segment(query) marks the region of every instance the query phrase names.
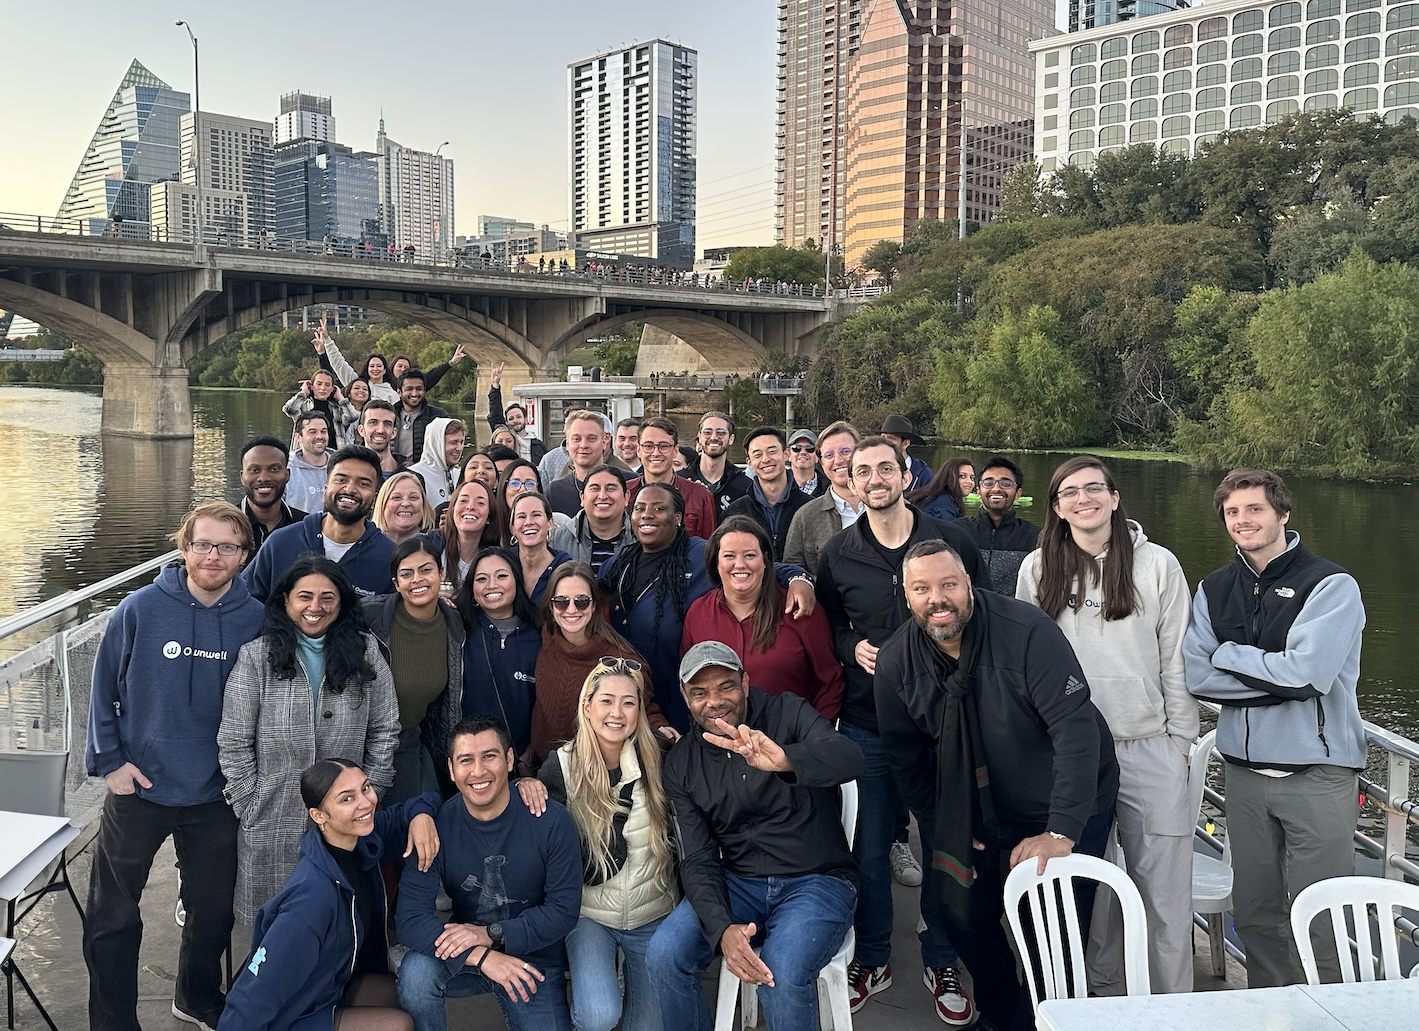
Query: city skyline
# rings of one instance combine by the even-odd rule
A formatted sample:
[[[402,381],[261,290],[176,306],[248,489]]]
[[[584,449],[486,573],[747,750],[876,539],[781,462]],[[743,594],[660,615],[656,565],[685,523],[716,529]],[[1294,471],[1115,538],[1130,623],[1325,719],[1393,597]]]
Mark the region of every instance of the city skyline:
[[[201,42],[203,111],[237,117],[275,120],[282,95],[296,90],[333,98],[339,118],[338,141],[357,150],[372,149],[382,111],[391,135],[422,151],[450,140],[443,153],[457,161],[455,233],[467,235],[477,214],[499,212],[565,232],[568,224],[566,66],[588,54],[659,36],[700,51],[697,248],[773,243],[776,4],[769,0],[725,0],[717,5],[667,5],[646,0],[610,0],[593,8],[563,0],[534,5],[435,2],[419,6],[419,20],[391,21],[387,8],[356,0],[332,20],[293,21],[290,6],[259,0],[241,8],[191,11],[190,5],[134,0],[121,19],[110,19],[90,0],[78,4],[21,9],[10,18],[11,39],[62,41],[63,66],[55,64],[56,46],[12,47],[6,58],[11,82],[32,82],[31,102],[8,114],[27,146],[25,160],[0,175],[0,210],[48,215],[57,211],[93,130],[124,71],[135,57],[179,91],[192,90],[192,47],[174,21],[194,13],[194,29]],[[100,23],[105,31],[78,36],[73,27]],[[63,89],[43,86],[54,78],[62,66]],[[455,55],[444,65],[430,55],[436,52]]]

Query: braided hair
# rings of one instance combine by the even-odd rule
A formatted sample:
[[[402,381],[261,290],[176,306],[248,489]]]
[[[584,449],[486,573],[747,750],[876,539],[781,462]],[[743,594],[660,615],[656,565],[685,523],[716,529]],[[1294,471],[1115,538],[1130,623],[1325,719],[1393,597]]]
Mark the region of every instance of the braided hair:
[[[680,520],[676,535],[667,548],[669,555],[655,592],[656,606],[652,633],[658,636],[664,613],[667,594],[678,617],[682,622],[688,608],[687,593],[691,571],[688,554],[690,537],[684,527],[685,503],[684,497],[674,485],[662,483],[643,483],[636,494],[652,489],[662,490],[667,493]],[[599,583],[608,595],[616,597],[623,607],[629,608],[628,600],[620,596],[620,587],[627,575],[632,574],[645,554],[643,545],[638,540],[621,548],[603,570]]]

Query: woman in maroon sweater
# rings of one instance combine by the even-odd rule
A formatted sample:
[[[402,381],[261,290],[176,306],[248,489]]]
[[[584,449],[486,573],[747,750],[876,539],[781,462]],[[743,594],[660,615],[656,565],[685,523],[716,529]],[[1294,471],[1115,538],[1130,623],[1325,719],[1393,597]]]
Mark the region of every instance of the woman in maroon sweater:
[[[763,527],[751,517],[738,515],[726,519],[710,537],[705,553],[707,574],[715,589],[693,602],[684,619],[681,652],[708,639],[729,644],[742,658],[752,686],[771,694],[793,693],[805,698],[825,719],[834,720],[839,715],[844,689],[842,669],[835,655],[832,635],[825,613],[817,608],[807,618],[785,619],[780,588],[773,573],[773,545]]]
[[[535,765],[539,765],[553,750],[574,737],[577,725],[579,697],[588,675],[605,655],[635,662],[646,681],[645,697],[650,699],[649,666],[638,652],[609,624],[603,613],[603,600],[589,564],[572,561],[554,568],[542,604],[543,638],[535,669],[536,692],[531,721],[531,743]],[[651,726],[666,743],[679,738],[652,701],[646,712]]]

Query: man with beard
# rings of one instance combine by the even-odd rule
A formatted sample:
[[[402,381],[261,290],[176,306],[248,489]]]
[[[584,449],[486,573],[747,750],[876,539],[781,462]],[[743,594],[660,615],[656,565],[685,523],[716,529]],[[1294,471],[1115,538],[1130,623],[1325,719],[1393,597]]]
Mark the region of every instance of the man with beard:
[[[255,550],[259,550],[266,539],[273,531],[292,524],[305,517],[306,513],[287,504],[284,498],[290,475],[287,445],[275,436],[258,436],[246,442],[241,449],[240,482],[245,495],[240,506],[252,529]]]
[[[423,456],[426,429],[435,418],[448,418],[448,413],[443,409],[429,403],[426,396],[426,374],[417,368],[409,368],[398,380],[400,403],[396,416],[396,434],[394,446],[398,453],[407,457],[408,463],[418,463]]]
[[[1058,625],[1035,606],[973,587],[959,555],[943,540],[926,540],[909,547],[902,566],[903,586],[911,617],[878,652],[875,699],[881,742],[900,790],[932,849],[922,890],[923,914],[944,923],[972,976],[978,1004],[992,1027],[1023,1030],[1034,1027],[1031,1003],[1015,976],[1015,961],[1001,925],[1004,878],[1015,865],[1034,861],[1041,873],[1049,859],[1076,852],[1102,857],[1112,821],[1118,786],[1118,771],[1109,727],[1091,701],[1082,669]],[[1083,940],[1087,941],[1095,881],[1080,880],[1074,891]]]
[[[322,501],[329,459],[333,452],[328,446],[330,437],[327,424],[320,412],[310,411],[297,416],[295,423],[296,450],[289,455],[288,480],[284,494],[300,509],[307,512],[318,509]]]
[[[631,473],[639,473],[642,465],[638,449],[641,421],[634,418],[627,418],[619,421],[614,428],[614,453]]]
[[[324,499],[324,511],[311,513],[295,524],[273,532],[243,575],[250,594],[263,602],[274,584],[297,557],[314,551],[343,565],[358,593],[364,596],[391,593],[393,587],[389,566],[395,547],[370,518],[380,482],[379,458],[368,448],[350,444],[331,457]]]
[[[370,399],[361,411],[359,431],[367,449],[375,455],[380,471],[380,482],[407,466],[407,456],[396,454],[392,447],[396,434],[396,410],[394,404],[378,399]]]
[[[499,426],[506,425],[512,432],[516,442],[516,450],[521,458],[537,465],[548,450],[542,440],[534,434],[528,425],[526,410],[522,404],[515,402],[504,407],[501,386],[501,378],[506,366],[506,361],[492,365],[490,372],[490,386],[488,396],[488,423],[495,432]]]
[[[718,411],[707,412],[700,420],[697,439],[700,456],[698,462],[687,467],[683,475],[700,483],[712,494],[718,519],[723,519],[730,504],[749,493],[753,487],[753,480],[745,474],[741,468],[727,460],[727,453],[735,439],[735,427],[729,415]]]
[[[993,456],[984,463],[977,486],[981,506],[975,516],[957,518],[954,522],[972,536],[988,569],[991,589],[1010,597],[1014,597],[1020,568],[1026,556],[1037,548],[1040,530],[1037,525],[1018,518],[1014,507],[1023,490],[1023,473],[1014,462],[1001,456]]]
[[[859,785],[859,819],[854,849],[861,871],[856,921],[857,955],[849,971],[849,998],[854,1010],[892,983],[889,961],[894,920],[890,850],[899,826],[900,798],[878,733],[877,710],[873,695],[878,648],[911,617],[901,589],[901,564],[909,546],[923,540],[945,540],[960,554],[978,586],[986,586],[984,567],[969,536],[956,526],[932,519],[904,500],[909,468],[901,450],[880,435],[859,440],[850,458],[850,481],[865,510],[853,525],[826,541],[819,561],[816,593],[833,629],[837,654],[845,669],[845,690],[840,730],[862,748],[867,763]],[[957,954],[944,924],[932,911],[923,910],[926,926],[920,937],[927,987],[934,994],[937,1016],[949,1025],[966,1026],[975,1021],[975,1013],[957,978]],[[923,854],[932,852],[927,828],[919,825]]]

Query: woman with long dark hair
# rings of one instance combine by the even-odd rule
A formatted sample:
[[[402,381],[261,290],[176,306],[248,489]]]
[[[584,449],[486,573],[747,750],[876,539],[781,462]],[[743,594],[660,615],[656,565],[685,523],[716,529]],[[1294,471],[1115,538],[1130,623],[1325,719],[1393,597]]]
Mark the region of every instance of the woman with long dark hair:
[[[413,1020],[399,1008],[395,978],[389,973],[384,914],[387,902],[378,864],[415,854],[420,870],[427,870],[440,848],[433,818],[440,800],[436,794],[421,795],[382,811],[370,780],[357,763],[338,757],[319,760],[300,774],[299,793],[311,825],[299,841],[299,860],[282,890],[261,908],[254,923],[249,958],[227,997],[219,1028],[230,1031],[413,1031]]]
[[[339,564],[323,556],[307,554],[298,558],[274,585],[266,601],[266,618],[260,636],[243,646],[226,685],[218,740],[220,765],[227,782],[224,794],[240,822],[235,912],[237,920],[251,925],[259,909],[280,889],[294,866],[307,815],[297,792],[298,775],[313,759],[356,756],[377,790],[386,791],[393,782],[393,758],[399,735],[398,704],[390,670],[374,637],[366,631],[354,587]]]
[[[1188,751],[1199,730],[1198,706],[1185,687],[1182,644],[1192,606],[1183,570],[1171,552],[1148,540],[1139,524],[1127,518],[1114,479],[1101,458],[1083,454],[1067,460],[1056,469],[1049,486],[1049,505],[1038,549],[1027,556],[1019,573],[1016,597],[1039,606],[1061,626],[1086,674],[1093,703],[1101,711],[1114,737],[1120,779],[1116,828],[1129,873],[1139,888],[1148,914],[1150,983],[1158,993],[1193,990],[1191,895],[1192,842],[1196,813],[1187,805]],[[1109,893],[1101,893],[1091,930],[1090,987],[1102,994],[1123,994],[1122,929]]]
[[[388,363],[382,354],[372,354],[366,358],[357,374],[329,335],[323,319],[312,342],[322,359],[322,365],[327,365],[340,382],[348,386],[356,380],[363,380],[368,386],[370,396],[398,405],[400,399],[397,391],[387,375]]]
[[[394,781],[383,801],[391,805],[421,793],[440,790],[440,774],[450,733],[462,715],[464,625],[453,605],[439,597],[443,580],[442,549],[426,537],[416,536],[397,545],[389,564],[396,593],[365,598],[361,607],[390,667],[398,702],[400,735],[394,758]]]
[[[443,549],[443,566],[446,579],[454,585],[455,591],[462,586],[474,556],[484,548],[497,543],[497,533],[493,519],[492,493],[481,479],[470,478],[458,484],[441,520],[439,531],[434,536],[434,540]]]
[[[628,660],[644,672],[646,664],[641,654],[611,626],[602,613],[602,599],[589,564],[567,561],[553,571],[541,609],[543,629],[542,646],[536,662],[536,695],[532,716],[532,748],[535,762],[540,764],[556,747],[571,739],[575,731],[578,700],[587,675],[605,657]],[[664,718],[653,704],[648,706],[648,716],[656,730],[669,729]],[[679,736],[671,731],[665,735],[669,740]]]
[[[500,547],[486,547],[476,555],[457,597],[457,606],[465,625],[463,714],[469,716],[485,714],[499,717],[509,729],[521,767],[531,769],[531,724],[535,693],[536,666],[541,645],[540,615],[523,587],[518,560],[512,552]]]
[[[958,458],[946,462],[928,484],[923,488],[907,495],[907,500],[932,517],[943,520],[952,520],[965,514],[965,496],[973,492],[975,487],[975,471],[971,460]]]
[[[541,479],[535,466],[523,459],[519,458],[504,467],[499,477],[493,503],[494,522],[500,546],[511,547],[514,543],[511,533],[511,513],[512,503],[518,495],[529,493],[542,494]]]
[[[572,558],[568,553],[551,547],[549,541],[553,520],[552,507],[541,493],[524,493],[513,497],[510,509],[510,530],[513,541],[512,550],[518,556],[524,587],[534,604],[541,604],[552,572],[558,566]]]
[[[551,754],[538,772],[551,797],[566,806],[578,829],[583,859],[583,892],[579,921],[566,938],[569,972],[573,984],[572,1023],[581,1031],[610,1031],[619,1024],[623,1031],[659,1031],[660,1011],[645,961],[650,938],[677,902],[674,853],[669,806],[662,786],[660,749],[647,719],[648,698],[641,670],[622,659],[600,660],[587,676],[580,693],[574,738]],[[623,956],[624,1001],[617,977],[617,951]]]
[[[631,511],[631,527],[637,541],[622,547],[603,570],[600,582],[610,605],[610,624],[649,660],[654,700],[669,722],[681,734],[690,730],[689,713],[679,689],[678,669],[684,620],[691,604],[711,589],[704,562],[705,540],[689,536],[684,527],[685,501],[679,491],[669,484],[646,483],[637,492]]]
[[[705,567],[714,589],[693,602],[686,613],[681,641],[681,654],[700,641],[715,640],[728,644],[740,655],[752,685],[772,694],[793,693],[804,698],[829,721],[838,718],[844,687],[841,663],[837,661],[831,629],[824,612],[817,608],[807,617],[788,619],[784,612],[783,592],[774,573],[772,541],[763,525],[748,515],[734,515],[726,519],[712,534],[705,549]]]

